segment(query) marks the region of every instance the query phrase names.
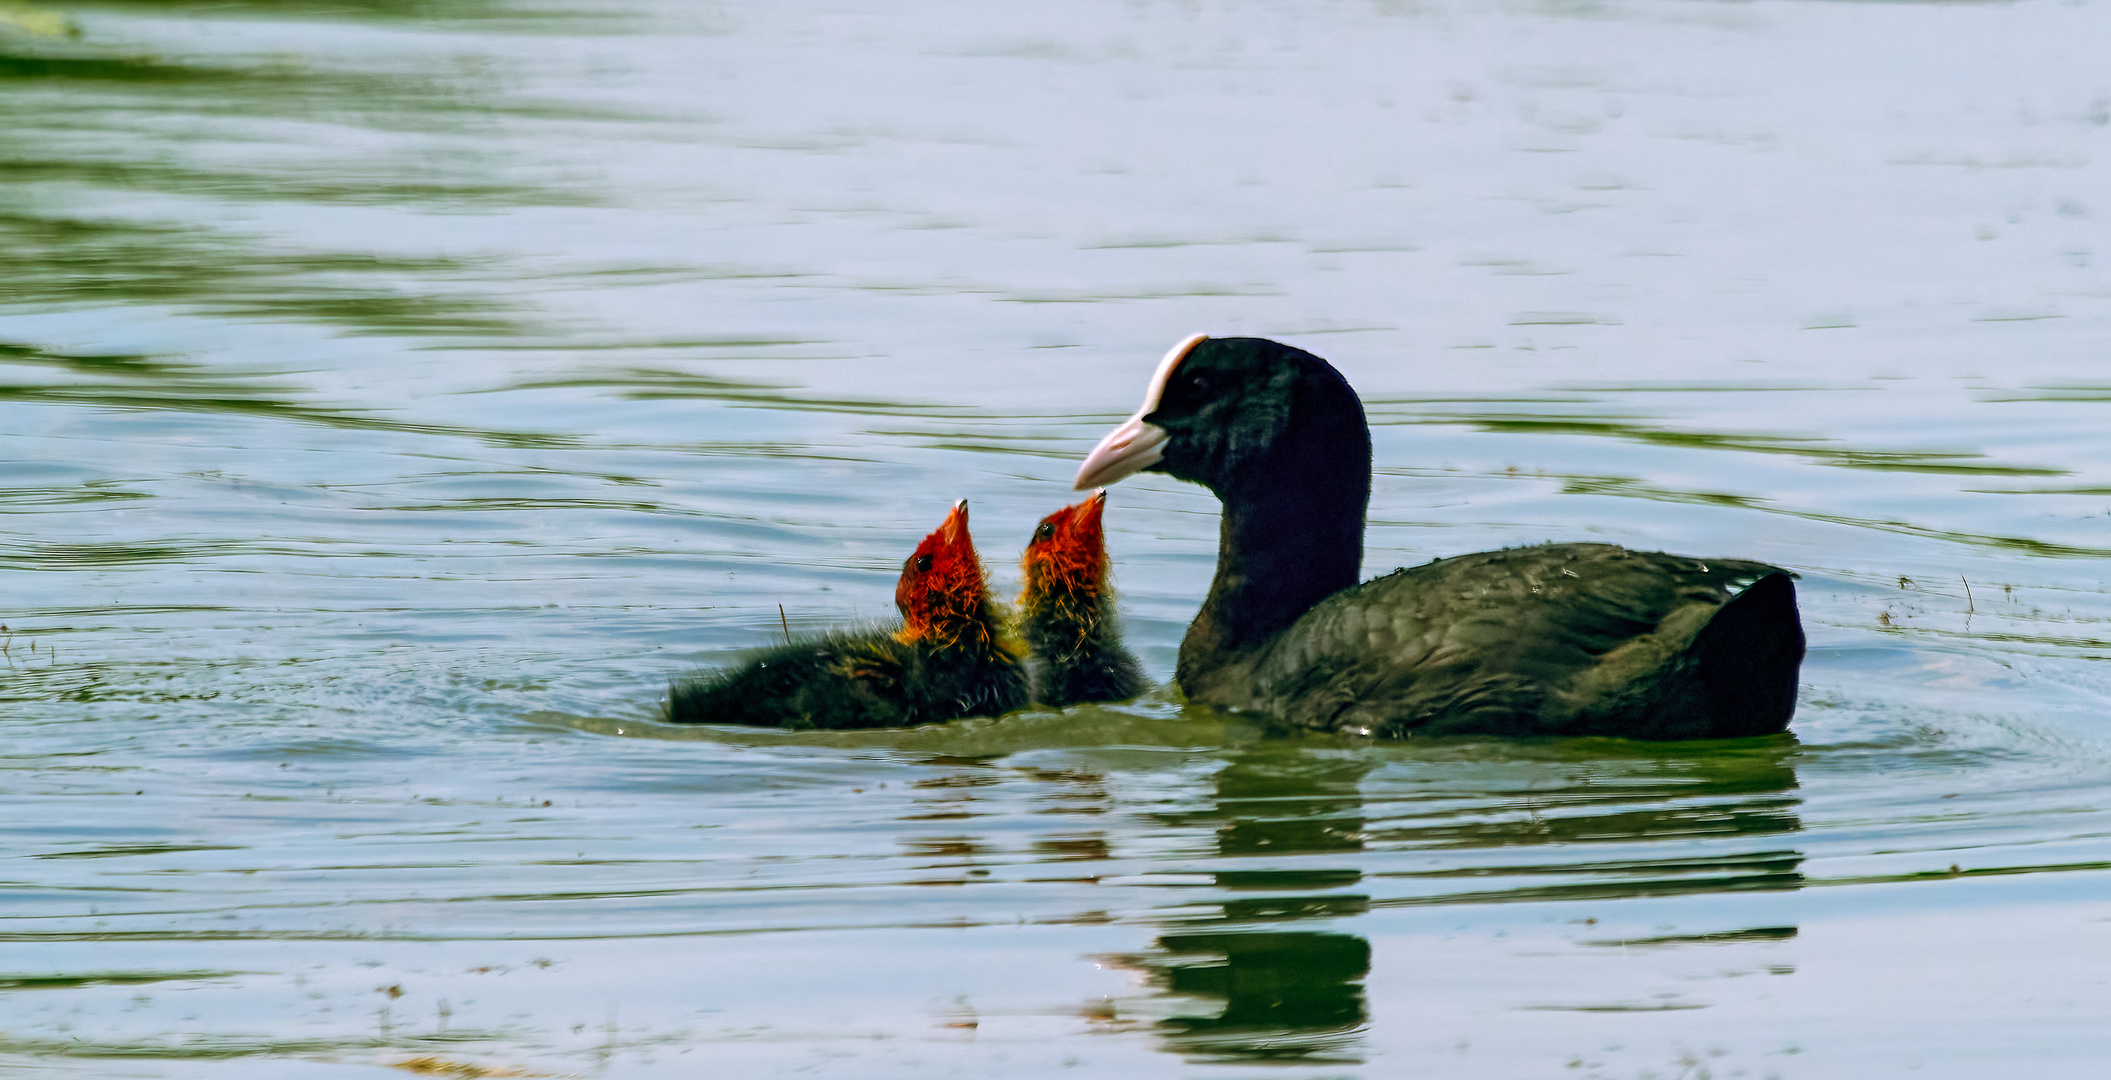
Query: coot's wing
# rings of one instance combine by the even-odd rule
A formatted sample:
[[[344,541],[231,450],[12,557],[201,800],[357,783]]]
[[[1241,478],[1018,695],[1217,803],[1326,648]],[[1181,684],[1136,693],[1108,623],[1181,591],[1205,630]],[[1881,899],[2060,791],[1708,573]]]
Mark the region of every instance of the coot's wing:
[[[1559,544],[1472,554],[1405,569],[1332,595],[1278,637],[1255,668],[1257,706],[1289,723],[1321,729],[1433,734],[1451,731],[1511,735],[1563,733],[1623,694],[1659,694],[1658,682],[1676,674],[1677,657],[1738,585],[1777,571],[1754,562],[1701,560],[1593,544]]]

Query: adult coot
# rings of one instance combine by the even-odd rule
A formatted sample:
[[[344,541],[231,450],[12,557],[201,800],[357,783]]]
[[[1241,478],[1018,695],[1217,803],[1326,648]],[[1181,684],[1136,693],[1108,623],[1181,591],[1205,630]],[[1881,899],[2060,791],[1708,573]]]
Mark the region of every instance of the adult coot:
[[[1181,645],[1176,679],[1190,699],[1310,728],[1372,734],[1606,735],[1646,739],[1728,738],[1780,732],[1791,718],[1804,643],[1790,574],[1763,563],[1636,552],[1605,544],[1549,544],[1453,557],[1358,584],[1372,457],[1362,403],[1338,371],[1310,353],[1266,339],[1195,336],[1173,347],[1152,377],[1139,412],[1100,441],[1079,469],[1077,488],[1107,485],[1140,470],[1158,471],[1208,487],[1223,503],[1218,561],[1210,592]]]
[[[838,632],[797,641],[765,651],[741,667],[672,687],[666,717],[674,723],[726,723],[806,729],[897,727],[1007,712],[1028,702],[1026,675],[1012,646],[1006,641],[969,533],[966,504],[963,499],[905,561],[895,595],[904,622],[897,629],[858,633]]]
[[[1121,642],[1101,523],[1106,497],[1100,490],[1087,499],[1049,515],[1038,524],[1022,558],[1021,631],[1034,658],[1033,697],[1048,706],[1134,698],[1147,687],[1141,665]]]

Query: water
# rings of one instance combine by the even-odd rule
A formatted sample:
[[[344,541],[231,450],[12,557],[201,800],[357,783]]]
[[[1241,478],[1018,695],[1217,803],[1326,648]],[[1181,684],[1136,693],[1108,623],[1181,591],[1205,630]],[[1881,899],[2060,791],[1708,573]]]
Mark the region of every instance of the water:
[[[1776,1077],[2087,1075],[2102,1061],[2111,951],[2111,636],[2107,339],[2111,8],[2102,5],[1643,1],[819,5],[362,0],[208,3],[0,7],[0,683],[6,872],[0,902],[0,1071],[59,1077],[555,1076],[1144,1077]],[[1721,745],[1286,740],[1154,697],[907,732],[796,735],[656,725],[663,685],[792,630],[885,617],[899,559],[962,496],[999,583],[1095,438],[1132,409],[1158,353],[1192,331],[1276,335],[1335,360],[1369,401],[1379,465],[1366,570],[1550,538],[1758,558],[1797,568],[1813,646],[1793,737]],[[1149,475],[1116,487],[1107,517],[1132,643],[1162,681],[1212,567],[1215,505],[1201,490]]]

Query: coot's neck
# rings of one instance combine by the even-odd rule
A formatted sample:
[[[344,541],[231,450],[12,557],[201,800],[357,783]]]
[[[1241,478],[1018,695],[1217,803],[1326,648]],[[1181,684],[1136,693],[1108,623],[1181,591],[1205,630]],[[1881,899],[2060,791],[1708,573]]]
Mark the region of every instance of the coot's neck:
[[[1192,688],[1213,669],[1229,664],[1267,643],[1320,600],[1359,581],[1366,510],[1370,487],[1371,446],[1361,407],[1345,384],[1339,385],[1348,401],[1334,401],[1329,409],[1297,409],[1292,424],[1263,452],[1222,482],[1209,484],[1223,503],[1218,562],[1210,593],[1183,641],[1179,663],[1179,681]]]

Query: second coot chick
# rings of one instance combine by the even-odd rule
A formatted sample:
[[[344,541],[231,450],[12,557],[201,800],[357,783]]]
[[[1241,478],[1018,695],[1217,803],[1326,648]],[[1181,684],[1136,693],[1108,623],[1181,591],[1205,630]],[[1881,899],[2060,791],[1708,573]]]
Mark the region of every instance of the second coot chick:
[[[898,630],[823,635],[769,649],[741,667],[672,687],[666,717],[673,723],[724,723],[804,729],[901,727],[1011,711],[1028,703],[1028,687],[1022,664],[1001,633],[1001,621],[968,532],[966,502],[962,500],[904,563],[895,598],[904,620]]]
[[[1120,640],[1101,522],[1106,496],[1101,490],[1085,501],[1053,513],[1039,523],[1022,559],[1021,630],[1035,659],[1034,699],[1045,706],[1061,706],[1084,702],[1121,700],[1138,696],[1147,686],[1141,665]]]

